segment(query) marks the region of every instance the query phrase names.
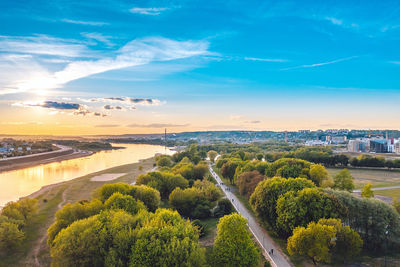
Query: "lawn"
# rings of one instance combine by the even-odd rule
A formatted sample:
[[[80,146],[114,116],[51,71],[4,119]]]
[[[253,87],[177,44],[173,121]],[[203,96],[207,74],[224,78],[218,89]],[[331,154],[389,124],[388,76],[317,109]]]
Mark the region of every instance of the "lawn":
[[[355,179],[355,183],[356,189],[362,188],[365,184],[370,183],[376,188],[379,187],[396,186],[400,185],[400,171],[381,170],[363,169],[349,169],[350,173]],[[336,168],[326,168],[330,176],[333,177],[342,169]]]
[[[377,195],[385,196],[393,198],[394,197],[398,198],[399,200],[400,198],[400,189],[386,189],[388,190],[384,190],[374,191],[374,194]]]

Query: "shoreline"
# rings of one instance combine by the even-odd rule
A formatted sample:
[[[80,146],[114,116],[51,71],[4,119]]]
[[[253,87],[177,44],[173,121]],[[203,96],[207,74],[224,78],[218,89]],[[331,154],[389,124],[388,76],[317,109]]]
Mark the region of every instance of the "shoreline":
[[[27,168],[33,167],[37,166],[54,162],[60,162],[65,160],[69,160],[79,158],[93,155],[96,152],[88,151],[77,151],[79,152],[74,152],[70,154],[57,156],[55,157],[27,162],[18,163],[4,166],[0,166],[0,174],[3,172],[12,171]]]

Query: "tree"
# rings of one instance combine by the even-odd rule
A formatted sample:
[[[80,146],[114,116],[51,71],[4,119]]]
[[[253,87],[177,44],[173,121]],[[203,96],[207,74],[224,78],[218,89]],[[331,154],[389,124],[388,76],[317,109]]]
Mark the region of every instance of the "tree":
[[[170,167],[172,165],[172,161],[170,156],[164,155],[162,156],[161,156],[156,159],[156,163],[158,167]]]
[[[230,183],[233,184],[234,182],[234,178],[237,167],[242,163],[241,160],[233,158],[232,158],[222,165],[221,170],[221,175],[225,178],[229,179]]]
[[[247,220],[237,213],[225,216],[220,219],[218,226],[218,230],[213,249],[213,262],[215,266],[257,266],[259,261],[259,253],[255,244],[247,228]]]
[[[17,220],[21,220],[25,223],[33,214],[37,212],[37,199],[25,198],[15,202],[10,202],[6,204],[3,208],[1,212],[2,215]]]
[[[120,209],[132,214],[136,214],[140,210],[146,210],[146,208],[142,201],[138,200],[135,200],[132,196],[128,195],[122,195],[121,193],[117,192],[105,201],[104,206],[108,209]]]
[[[202,180],[208,171],[208,167],[207,163],[203,162],[199,162],[198,164],[194,166],[193,171],[193,179],[196,180]]]
[[[292,191],[297,191],[301,190],[305,188],[311,188],[315,187],[312,181],[304,178],[289,178],[289,179],[278,177],[267,179],[259,183],[250,198],[250,202],[251,206],[258,216],[265,221],[267,221],[272,227],[276,228],[276,220],[277,216],[276,209],[276,204],[279,197],[287,192]]]
[[[20,230],[17,224],[8,221],[4,221],[0,223],[0,251],[11,251],[17,248],[21,245],[23,240],[24,240],[25,236],[24,232]]]
[[[352,177],[349,170],[345,168],[346,169],[341,170],[334,178],[334,183],[333,187],[334,189],[343,190],[350,192],[352,192],[354,189],[354,177]]]
[[[137,179],[136,184],[141,185],[147,185],[156,189],[160,192],[161,198],[167,199],[170,193],[176,188],[187,188],[189,184],[187,180],[179,174],[175,174],[167,172],[148,172],[150,173],[140,175]]]
[[[333,226],[323,225],[312,222],[308,224],[307,228],[302,227],[298,227],[294,229],[292,236],[288,238],[287,245],[287,249],[290,255],[294,255],[296,254],[306,256],[310,258],[315,265],[319,262],[330,262],[331,256],[330,248],[332,241],[335,237],[336,231]]]
[[[373,185],[369,183],[367,184],[363,187],[363,188],[361,192],[361,196],[364,198],[373,198],[374,196],[374,194],[372,190],[371,191],[372,186]]]
[[[320,219],[317,224],[332,226],[335,228],[336,234],[336,238],[335,245],[333,248],[333,252],[337,255],[343,258],[344,262],[349,259],[353,258],[358,255],[361,251],[363,245],[363,241],[358,233],[356,232],[347,225],[343,225],[341,219],[335,219],[329,218],[331,219]]]
[[[392,204],[393,206],[400,215],[400,203],[396,197],[394,197],[393,200],[393,204]]]
[[[224,199],[219,200],[214,212],[213,216],[219,218],[232,213],[233,211],[234,213],[234,208],[232,204],[229,199],[224,198]]]
[[[276,211],[278,216],[276,222],[276,228],[279,234],[285,236],[289,236],[296,227],[301,226],[305,227],[311,221],[317,221],[322,218],[335,218],[339,216],[342,209],[337,201],[326,194],[321,192],[315,188],[306,188],[298,192],[290,191],[285,194],[280,196],[277,202]]]
[[[48,230],[48,239],[47,241],[50,246],[57,235],[62,229],[66,228],[74,222],[97,214],[105,208],[103,204],[99,199],[95,199],[90,202],[86,200],[80,201],[76,203],[68,203],[61,208],[61,209],[56,212],[55,216],[56,218],[54,224],[51,225]]]
[[[218,156],[218,153],[214,150],[209,150],[207,154],[211,162],[214,162],[216,157]]]
[[[240,194],[249,198],[254,191],[259,182],[263,181],[266,178],[257,171],[252,171],[250,172],[245,172],[241,174],[240,173],[238,184],[239,192]]]
[[[387,241],[388,246],[395,246],[400,238],[400,219],[398,214],[392,206],[380,200],[372,198],[360,198],[355,196],[348,192],[328,189],[323,190],[329,195],[334,195],[341,205],[347,209],[347,212],[343,213],[340,217],[344,223],[359,233],[364,241],[364,247],[370,251],[375,252],[382,252],[384,249]]]
[[[323,166],[319,164],[312,164],[310,167],[309,176],[310,174],[310,179],[318,186],[320,186],[324,180],[328,179],[329,176],[327,171],[324,166]]]
[[[311,165],[311,163],[307,161],[299,159],[289,158],[283,158],[277,160],[270,164],[270,165],[267,172],[266,171],[266,176],[269,177],[278,176],[286,178],[292,178],[299,177],[308,178],[309,173],[309,169]]]
[[[199,232],[189,221],[185,220],[175,211],[159,209],[150,220],[146,221],[137,231],[135,244],[132,247],[131,253],[129,261],[129,266],[203,266],[205,263],[205,250],[201,248],[198,242]]]

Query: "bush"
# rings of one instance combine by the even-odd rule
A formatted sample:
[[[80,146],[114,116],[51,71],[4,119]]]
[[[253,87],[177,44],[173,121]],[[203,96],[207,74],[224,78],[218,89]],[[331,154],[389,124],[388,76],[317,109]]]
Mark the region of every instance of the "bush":
[[[213,216],[217,218],[224,217],[222,216],[228,215],[235,211],[234,207],[228,199],[224,198],[219,201],[215,209],[214,208]]]

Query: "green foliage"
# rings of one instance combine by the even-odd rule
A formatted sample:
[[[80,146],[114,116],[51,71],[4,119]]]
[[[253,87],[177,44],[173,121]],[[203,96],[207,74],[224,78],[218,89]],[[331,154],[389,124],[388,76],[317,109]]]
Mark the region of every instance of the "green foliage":
[[[198,164],[194,166],[193,171],[193,179],[196,180],[203,180],[204,176],[208,173],[208,164],[205,162],[199,162]]]
[[[372,186],[373,185],[369,183],[367,184],[362,188],[361,195],[364,198],[373,198],[374,196],[374,194],[372,190],[371,191]]]
[[[214,162],[216,157],[218,156],[218,152],[217,152],[214,150],[209,150],[207,154],[211,162]]]
[[[364,241],[364,247],[371,251],[382,251],[384,248],[387,241],[390,248],[398,244],[400,237],[400,219],[398,214],[393,207],[380,200],[368,198],[359,198],[347,192],[328,189],[324,189],[325,192],[336,197],[343,207],[344,206],[349,211],[341,216],[341,218],[344,223],[359,233]]]
[[[333,253],[341,257],[345,261],[353,258],[358,255],[361,251],[363,245],[363,241],[358,233],[356,232],[347,225],[343,225],[341,219],[335,219],[329,218],[331,219],[320,219],[317,224],[332,226],[335,228],[336,234],[335,246],[333,248]]]
[[[354,177],[352,177],[349,170],[347,169],[342,169],[334,178],[334,183],[333,187],[334,189],[343,190],[350,192],[352,192],[354,189]]]
[[[1,211],[0,218],[0,251],[5,251],[10,252],[16,250],[22,243],[25,237],[25,233],[23,232],[23,228],[29,221],[32,215],[37,212],[37,199],[24,198],[16,202],[10,202],[5,205]]]
[[[144,205],[142,201],[138,200],[135,200],[132,196],[128,195],[124,195],[118,192],[115,192],[111,197],[106,200],[104,204],[105,208],[110,209],[120,209],[132,214],[137,214],[139,210],[147,210],[145,205]]]
[[[257,171],[256,170],[248,172],[241,173],[238,179],[238,185],[239,193],[247,198],[249,198],[254,191],[259,182],[263,181],[266,178]]]
[[[266,174],[269,177],[278,176],[286,178],[292,178],[299,177],[308,178],[310,166],[311,166],[311,163],[304,160],[299,159],[287,158],[283,158],[281,159],[274,161],[276,162],[271,163]]]
[[[257,266],[259,261],[259,252],[247,229],[247,220],[237,213],[236,213],[222,217],[218,225],[218,231],[213,250],[213,260],[214,266]]]
[[[276,228],[279,234],[285,236],[289,236],[296,227],[301,226],[305,226],[312,221],[317,221],[322,218],[334,218],[339,216],[341,209],[336,200],[336,199],[331,198],[326,194],[315,188],[306,188],[298,192],[290,191],[280,196],[277,202],[276,209],[278,217],[276,221]]]
[[[182,215],[186,217],[195,218],[206,218],[210,216],[211,210],[215,203],[222,195],[220,189],[218,188],[212,183],[206,180],[201,181],[196,181],[192,188],[185,189],[183,190],[179,188],[175,189],[169,196],[169,202],[171,206],[175,209]]]
[[[140,175],[137,179],[136,184],[141,185],[146,185],[157,189],[160,193],[162,199],[167,199],[171,192],[176,188],[187,188],[189,184],[187,180],[180,175],[173,174],[168,172],[152,172]]]
[[[393,206],[400,215],[400,203],[397,198],[393,198],[393,204],[392,204]]]
[[[173,163],[171,157],[166,155],[161,156],[156,158],[156,163],[158,167],[168,167],[172,166]]]
[[[319,262],[330,262],[331,256],[330,247],[332,240],[335,236],[335,229],[333,226],[323,225],[312,222],[308,224],[307,228],[302,227],[298,227],[293,231],[293,235],[288,239],[287,244],[287,249],[290,255],[295,255],[295,254],[307,256],[312,260],[315,265]]]
[[[224,198],[224,199],[219,200],[217,205],[214,211],[213,216],[217,218],[223,217],[223,216],[231,214],[233,211],[234,213],[234,208],[232,204],[228,199]]]
[[[14,250],[20,246],[25,237],[25,236],[24,232],[20,230],[17,224],[9,221],[4,221],[0,223],[0,251],[8,252]]]
[[[310,167],[309,175],[311,180],[318,186],[320,186],[324,180],[328,179],[328,173],[324,166],[323,166],[319,164],[312,164]]]
[[[94,196],[99,198],[103,202],[107,200],[111,195],[117,192],[122,193],[120,194],[130,195],[134,198],[140,200],[145,204],[149,211],[155,211],[159,207],[160,203],[160,195],[159,191],[151,187],[143,185],[131,185],[124,183],[117,183],[113,184],[108,184],[104,185],[98,189]]]
[[[203,223],[198,219],[196,219],[191,222],[193,226],[195,226],[197,229],[199,233],[199,237],[203,237],[205,235],[205,231]]]
[[[277,215],[276,210],[276,204],[279,197],[287,192],[292,191],[297,191],[301,190],[305,188],[312,188],[316,186],[311,181],[304,178],[292,178],[288,179],[279,177],[275,177],[273,178],[267,179],[259,183],[250,198],[250,203],[253,209],[256,213],[262,220],[266,221],[273,227],[275,227]]]
[[[91,201],[84,200],[73,204],[68,203],[61,209],[56,212],[55,216],[56,218],[54,224],[49,227],[48,232],[48,239],[47,241],[49,245],[51,245],[58,233],[63,229],[67,227],[77,220],[83,219],[97,214],[104,209],[103,203],[99,199],[95,199]]]
[[[234,182],[234,178],[237,167],[242,164],[242,161],[239,159],[235,158],[231,158],[221,166],[221,175],[225,178],[229,179],[230,183],[233,184]]]
[[[132,248],[132,252],[130,256],[129,266],[203,266],[205,263],[204,249],[200,248],[198,241],[198,231],[189,221],[183,220],[178,213],[168,210],[159,209],[151,219],[143,224],[143,226],[137,230],[135,237],[135,242]]]

